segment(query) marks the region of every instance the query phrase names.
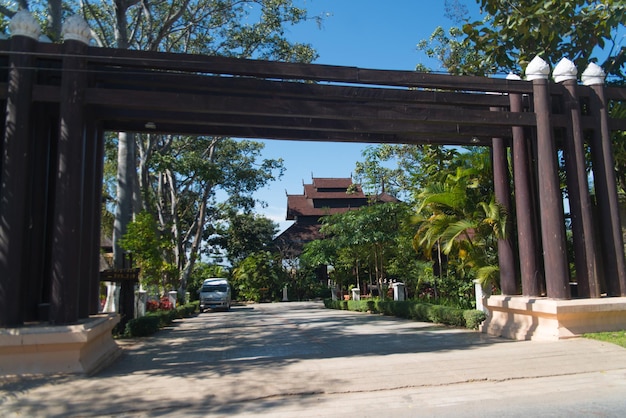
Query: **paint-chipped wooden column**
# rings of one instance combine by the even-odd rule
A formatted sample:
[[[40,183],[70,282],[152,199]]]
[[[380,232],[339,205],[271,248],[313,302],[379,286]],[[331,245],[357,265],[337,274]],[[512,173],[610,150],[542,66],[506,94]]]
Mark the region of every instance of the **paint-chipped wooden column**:
[[[40,28],[36,20],[26,11],[20,11],[12,19],[9,26],[12,36],[8,80],[8,93],[6,105],[6,115],[0,181],[0,326],[17,326],[23,323],[28,295],[29,281],[28,269],[29,257],[27,246],[29,235],[30,206],[29,181],[31,174],[31,159],[32,147],[31,122],[32,92],[34,77],[33,63],[35,58],[27,52],[34,51],[40,32]]]
[[[537,144],[539,199],[542,238],[547,297],[558,299],[570,299],[569,275],[566,248],[564,224],[563,198],[560,190],[556,149],[551,124],[551,115],[550,96],[548,80],[549,68],[546,62],[539,57],[535,57],[529,64],[526,70],[527,80],[532,81],[533,87],[533,103],[536,116]]]
[[[564,146],[567,175],[569,204],[571,215],[574,248],[578,296],[585,298],[600,298],[600,289],[597,268],[595,234],[590,194],[585,161],[585,148],[581,122],[580,106],[577,96],[577,70],[573,62],[564,57],[553,70],[553,77],[555,82],[560,83],[565,87],[564,98],[565,111],[570,118],[571,125],[566,131]]]
[[[64,22],[62,35],[64,39],[63,76],[61,84],[60,125],[58,148],[58,161],[57,176],[55,180],[55,210],[53,230],[53,245],[51,259],[51,291],[50,322],[56,324],[64,324],[76,322],[79,318],[79,297],[82,293],[79,288],[86,285],[81,280],[80,259],[88,255],[90,247],[85,248],[82,241],[83,215],[83,167],[85,134],[84,107],[84,92],[86,85],[85,60],[81,55],[85,52],[90,36],[90,31],[85,21],[79,16],[72,16]]]
[[[597,64],[591,63],[583,73],[581,79],[584,85],[591,87],[593,93],[591,99],[591,114],[596,121],[592,143],[593,169],[596,192],[596,198],[600,214],[601,237],[603,246],[602,255],[607,287],[608,296],[626,296],[626,271],[623,242],[619,212],[619,207],[610,132],[608,124],[608,115],[607,106],[604,90],[604,72]]]
[[[526,296],[540,296],[540,282],[543,278],[543,272],[540,267],[537,250],[539,242],[536,232],[535,226],[537,222],[533,205],[534,201],[531,184],[532,174],[529,150],[530,145],[525,136],[523,127],[515,126],[512,130],[513,142],[512,146],[513,162],[514,193],[515,199],[519,257],[521,281],[521,293]],[[510,112],[523,112],[523,107],[521,94],[509,93]],[[506,78],[510,80],[522,80],[518,75],[511,74]]]

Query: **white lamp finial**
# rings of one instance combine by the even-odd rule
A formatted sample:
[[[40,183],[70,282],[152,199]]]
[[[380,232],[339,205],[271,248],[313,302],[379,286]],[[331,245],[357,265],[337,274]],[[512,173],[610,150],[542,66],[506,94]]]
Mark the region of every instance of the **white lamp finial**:
[[[509,73],[506,77],[507,80],[522,80],[520,76],[512,72],[509,72]]]
[[[19,10],[12,18],[9,24],[9,28],[11,33],[11,37],[16,36],[24,36],[36,40],[39,38],[41,31],[41,27],[35,18],[26,10]]]
[[[62,33],[62,37],[64,41],[69,40],[74,40],[88,45],[92,37],[91,34],[91,30],[87,23],[80,15],[74,15],[67,18],[63,24]]]
[[[537,79],[548,79],[550,70],[548,65],[541,57],[537,56],[531,60],[526,69],[526,80],[531,81]]]
[[[582,83],[586,86],[599,85],[603,85],[605,81],[605,77],[606,75],[603,69],[598,65],[592,62],[587,67],[583,73],[582,72],[581,79]]]
[[[562,58],[559,62],[554,69],[553,74],[554,81],[557,83],[560,83],[566,80],[576,80],[578,71],[576,67],[572,61],[566,58]]]

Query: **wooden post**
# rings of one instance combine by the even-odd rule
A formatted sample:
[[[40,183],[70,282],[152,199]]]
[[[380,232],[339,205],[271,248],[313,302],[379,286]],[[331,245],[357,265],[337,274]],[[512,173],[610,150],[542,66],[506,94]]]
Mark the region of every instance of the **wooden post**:
[[[549,87],[546,73],[545,78],[532,78],[534,111],[536,115],[537,143],[537,153],[539,176],[539,197],[541,224],[541,232],[544,255],[544,264],[547,296],[556,299],[570,299],[569,274],[566,252],[563,205],[559,181],[556,148],[552,131]],[[529,68],[534,64],[530,62]]]
[[[92,300],[94,296],[93,288],[99,286],[99,270],[94,263],[93,252],[99,253],[99,231],[92,226],[99,222],[100,216],[95,212],[101,210],[100,196],[96,194],[102,190],[96,185],[97,172],[97,141],[94,123],[90,120],[86,125],[85,140],[83,184],[83,198],[81,240],[85,253],[80,260],[80,279],[79,318],[88,318],[94,304]],[[95,277],[97,281],[93,282]]]
[[[79,296],[85,293],[80,291],[81,283],[80,259],[87,255],[90,248],[84,249],[82,240],[83,216],[83,182],[84,171],[83,167],[85,132],[84,111],[83,107],[86,76],[84,71],[85,61],[82,55],[86,49],[86,43],[66,38],[64,43],[63,74],[61,86],[60,127],[58,150],[58,164],[55,195],[55,216],[54,229],[52,233],[53,239],[51,275],[51,291],[50,322],[57,324],[73,323],[79,319]]]
[[[100,265],[100,235],[101,233],[102,189],[104,158],[104,133],[100,126],[96,126],[91,119],[88,131],[92,133],[87,135],[88,141],[93,141],[94,145],[94,168],[91,186],[92,205],[90,222],[85,226],[91,231],[89,248],[90,252],[89,256],[90,260],[89,275],[90,289],[89,296],[89,314],[97,314],[99,309]]]
[[[27,273],[29,260],[27,248],[30,215],[26,209],[30,207],[28,184],[30,177],[32,144],[31,121],[32,92],[34,77],[33,65],[34,57],[30,54],[35,48],[39,31],[38,25],[34,27],[33,37],[27,34],[17,34],[12,30],[10,66],[8,78],[8,91],[2,160],[0,178],[0,326],[5,327],[22,325],[24,318],[24,313],[30,278]],[[19,17],[29,18],[22,12]],[[11,23],[15,23],[16,15]]]
[[[612,148],[604,90],[604,74],[598,65],[591,63],[583,74],[582,79],[584,84],[591,87],[593,93],[591,97],[591,112],[598,125],[594,131],[592,148],[594,180],[596,187],[596,199],[599,207],[601,232],[603,246],[602,257],[606,276],[607,292],[609,296],[626,296],[626,265],[624,257],[624,250],[620,219]],[[592,74],[595,70],[600,76]]]
[[[577,71],[573,63],[566,59],[562,59],[554,70],[555,81],[562,83],[565,88],[564,97],[565,110],[571,119],[570,128],[566,130],[565,144],[564,148],[572,226],[574,245],[578,297],[595,298],[600,297],[600,289],[598,281],[596,254],[595,233],[593,221],[592,208],[587,178],[585,159],[585,149],[581,122],[580,107],[577,97],[577,84],[576,77]]]
[[[511,224],[512,208],[511,201],[510,178],[508,166],[508,161],[505,142],[503,138],[492,138],[492,161],[493,167],[494,189],[496,202],[504,208],[507,214],[507,224],[506,229],[507,233],[512,232]],[[515,259],[512,242],[510,236],[498,239],[498,258],[500,273],[500,286],[503,295],[513,295],[518,293],[517,284],[517,269],[515,263]],[[492,111],[499,111],[499,108],[491,108]]]
[[[529,144],[525,137],[523,128],[518,126],[512,128],[513,142],[513,168],[516,214],[517,226],[522,294],[526,296],[541,296],[539,281],[543,279],[543,272],[540,267],[536,249],[540,244],[534,227],[536,223],[531,182],[531,162],[528,150]],[[510,112],[523,112],[522,96],[518,94],[509,94]],[[516,75],[514,79],[520,79]]]

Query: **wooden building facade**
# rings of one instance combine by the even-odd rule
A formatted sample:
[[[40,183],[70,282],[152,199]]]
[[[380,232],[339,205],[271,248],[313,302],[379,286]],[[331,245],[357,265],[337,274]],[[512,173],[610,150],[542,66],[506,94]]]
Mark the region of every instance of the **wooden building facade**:
[[[286,255],[297,257],[302,251],[303,245],[314,240],[324,238],[320,231],[322,217],[358,209],[371,203],[398,202],[396,198],[386,193],[382,193],[376,196],[371,196],[364,194],[361,185],[353,183],[351,178],[313,178],[311,184],[303,184],[303,194],[287,194],[287,209],[286,220],[295,221],[290,227],[277,236],[274,240],[275,245]]]

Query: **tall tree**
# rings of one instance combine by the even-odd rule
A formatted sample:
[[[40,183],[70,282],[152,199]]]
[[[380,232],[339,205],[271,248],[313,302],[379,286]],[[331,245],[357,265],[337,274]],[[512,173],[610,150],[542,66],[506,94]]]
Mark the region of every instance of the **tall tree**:
[[[328,249],[334,247],[336,254],[334,258],[336,263],[344,264],[354,278],[354,284],[361,284],[360,276],[361,270],[367,268],[372,274],[379,289],[383,289],[383,283],[387,275],[387,266],[396,253],[395,243],[398,239],[399,232],[403,230],[400,225],[408,220],[409,210],[407,205],[400,203],[383,203],[369,205],[355,210],[324,217],[321,232],[325,234],[330,242],[330,246],[321,244],[308,244],[307,249],[307,257],[312,260],[314,251],[320,251],[320,260],[328,256]]]
[[[211,244],[219,245],[227,253],[227,257],[232,266],[236,266],[244,259],[253,253],[261,251],[270,251],[273,246],[273,237],[278,231],[278,225],[270,219],[253,213],[247,212],[241,213],[229,208],[226,220],[226,225],[218,226],[216,233],[216,237],[210,240]]]
[[[159,51],[208,54],[309,62],[317,56],[309,45],[288,42],[284,36],[284,26],[295,24],[307,19],[306,10],[294,6],[291,0],[180,0],[168,2],[140,2],[136,0],[116,0],[114,5],[86,0],[82,7],[84,15],[90,19],[102,44],[125,48]],[[147,166],[161,140],[152,135],[137,137],[131,134],[120,133],[118,140],[119,151],[117,207],[113,241],[116,264],[122,264],[122,256],[116,241],[125,234],[125,227],[139,209],[150,209],[145,201],[147,185]],[[175,247],[183,286],[192,270],[203,234],[202,222],[206,219],[207,203],[200,203],[192,243],[189,249],[182,246],[181,232],[175,224],[173,230],[177,243]],[[171,216],[174,221],[178,219],[175,212],[177,199],[171,196]],[[176,184],[171,172],[163,174],[169,185]],[[208,183],[201,202],[206,202],[211,193]],[[188,250],[192,253],[182,265],[183,253]],[[134,165],[138,157],[139,163],[139,179]],[[210,145],[207,149],[207,155],[214,155]]]
[[[431,181],[418,195],[418,207],[415,219],[418,228],[414,240],[415,247],[439,262],[441,267],[442,254],[451,259],[459,277],[481,278],[486,282],[497,282],[497,239],[506,236],[506,213],[503,208],[495,203],[493,196],[489,153],[484,151],[458,154],[459,165],[454,172],[448,171],[444,179]],[[435,254],[431,255],[433,249]]]
[[[167,232],[173,245],[173,252],[166,257],[178,268],[180,288],[185,288],[204,242],[216,233],[218,220],[223,218],[239,227],[249,227],[246,222],[240,222],[237,210],[249,211],[255,203],[251,196],[259,188],[283,174],[282,160],[261,160],[260,155],[263,145],[253,141],[238,141],[226,138],[203,137],[161,136],[156,141],[150,160],[142,168],[142,192],[144,203],[150,212],[155,214],[160,229]],[[263,237],[273,234],[274,229],[264,224],[265,228]],[[230,242],[227,238],[220,241],[228,251]],[[243,256],[237,252],[245,249],[235,247],[236,256]],[[236,235],[232,233],[233,240]]]
[[[419,42],[417,47],[431,57],[438,58],[446,70],[453,74],[483,75],[499,72],[523,72],[527,63],[538,54],[549,62],[555,63],[565,56],[576,63],[579,68],[584,68],[589,61],[598,61],[607,74],[618,80],[624,80],[624,64],[626,60],[626,48],[623,44],[623,32],[625,24],[626,4],[621,0],[584,0],[540,1],[535,2],[516,0],[475,0],[485,17],[481,20],[471,21],[460,13],[449,13],[456,25],[446,32],[440,27],[436,29],[430,39]],[[458,0],[447,0],[451,6],[459,5]]]
[[[363,153],[364,161],[356,163],[355,175],[359,182],[368,193],[374,195],[382,191],[382,185],[384,185],[385,191],[404,201],[414,201],[414,195],[426,185],[436,179],[441,179],[452,168],[459,163],[457,149],[446,147],[430,145],[396,145],[383,144],[375,146],[369,146]]]
[[[592,59],[602,60],[600,63],[608,74],[624,78],[624,63],[626,59],[626,46],[620,46],[619,32],[625,27],[626,4],[621,0],[577,0],[536,2],[501,0],[476,0],[482,11],[489,15],[482,21],[468,22],[463,25],[463,33],[467,36],[461,47],[481,52],[482,58],[472,62],[482,68],[489,68],[499,71],[522,70],[534,56],[540,55],[554,64],[562,57],[567,57],[583,68]]]

